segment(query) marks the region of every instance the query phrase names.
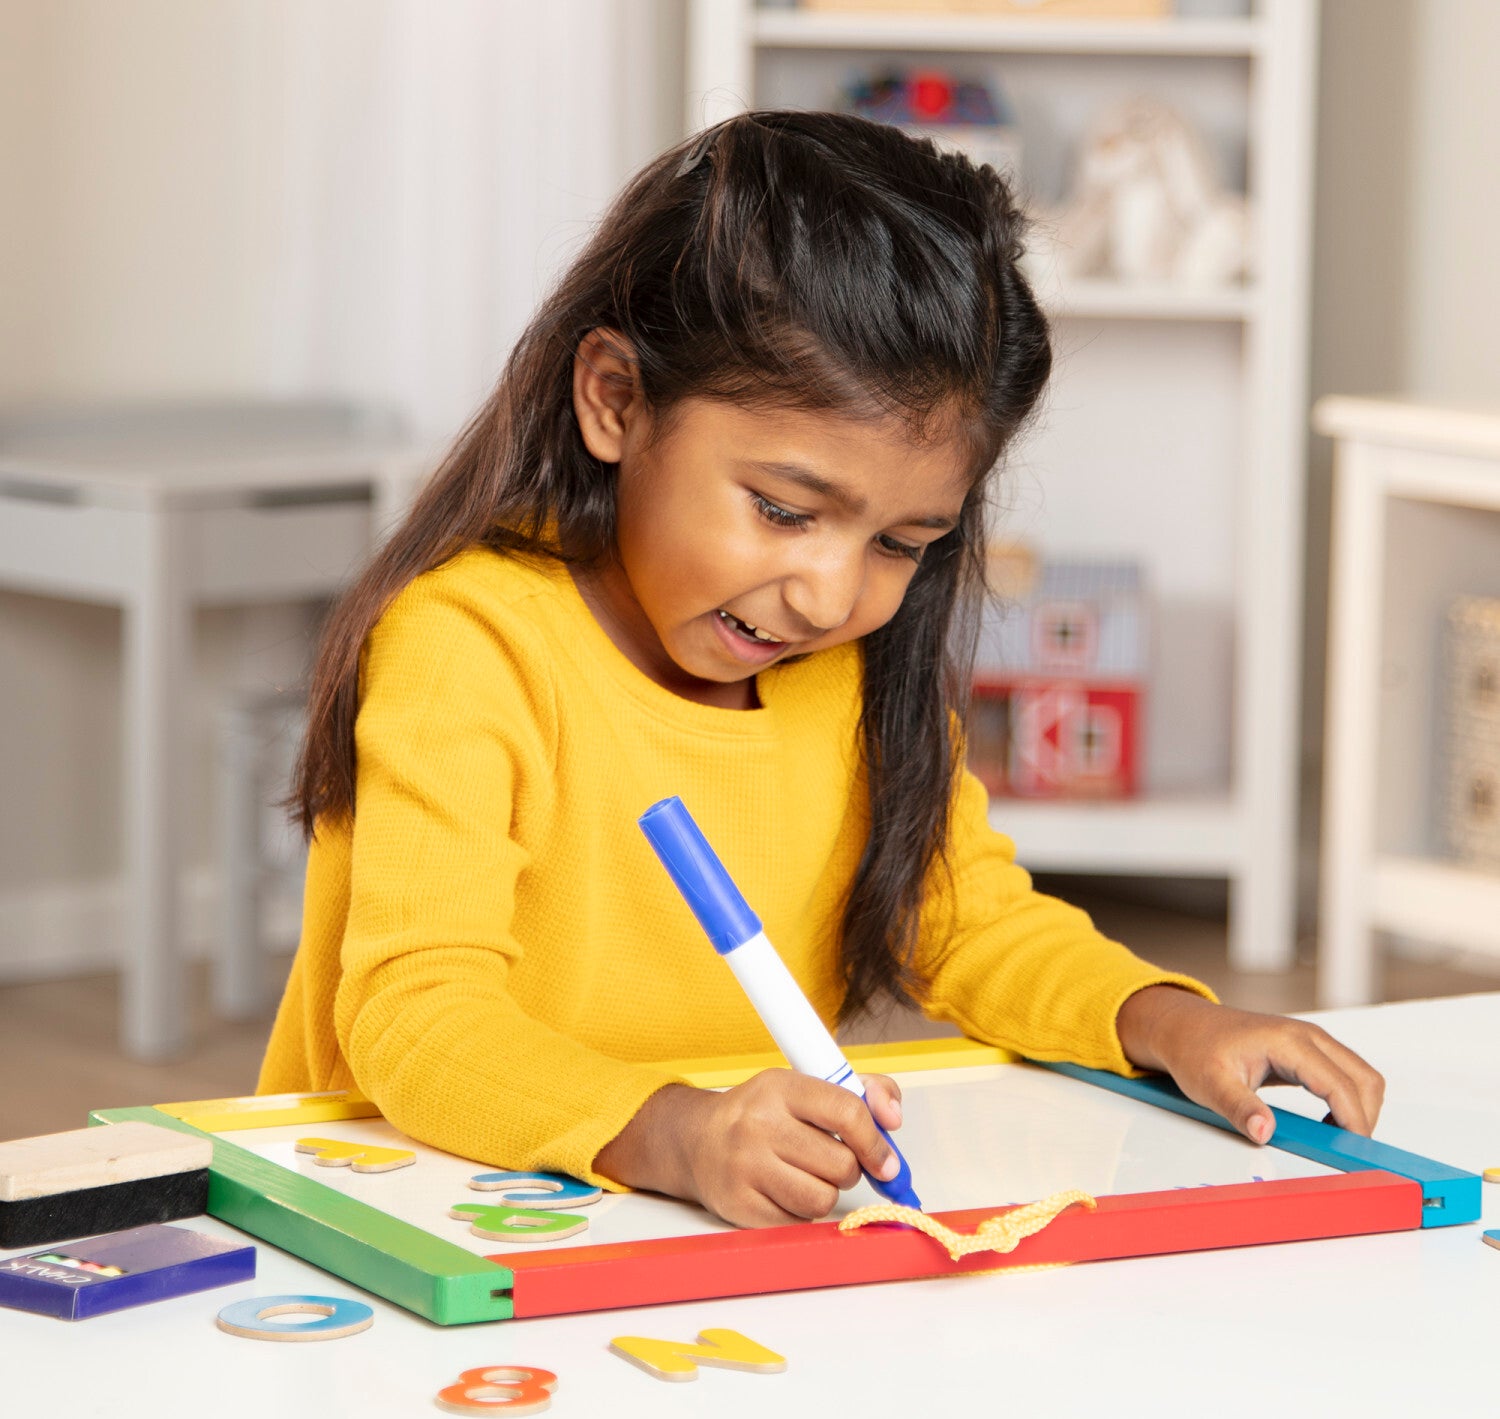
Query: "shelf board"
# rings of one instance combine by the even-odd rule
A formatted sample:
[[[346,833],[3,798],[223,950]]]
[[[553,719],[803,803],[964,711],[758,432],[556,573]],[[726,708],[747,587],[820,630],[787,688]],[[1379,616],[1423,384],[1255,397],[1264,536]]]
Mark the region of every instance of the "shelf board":
[[[1251,319],[1259,309],[1258,292],[1253,286],[1238,285],[1196,288],[1159,282],[1127,282],[1093,279],[1072,281],[1051,292],[1044,291],[1041,298],[1048,315],[1055,319],[1126,319],[1216,321],[1242,321]]]
[[[1385,854],[1377,856],[1371,868],[1371,923],[1378,928],[1414,938],[1489,954],[1500,954],[1500,874],[1489,874],[1438,859]]]
[[[1165,795],[1114,801],[1039,800],[991,798],[989,810],[990,825],[1016,842],[1018,861],[1030,870],[1045,871],[1200,876],[1235,875],[1243,863],[1239,810],[1228,792],[1217,795]]]
[[[1095,54],[1211,56],[1254,56],[1264,43],[1264,23],[1255,19],[1171,19],[1126,21],[1033,19],[1021,17],[825,12],[758,7],[752,11],[751,36],[754,44],[766,48],[811,48]]]

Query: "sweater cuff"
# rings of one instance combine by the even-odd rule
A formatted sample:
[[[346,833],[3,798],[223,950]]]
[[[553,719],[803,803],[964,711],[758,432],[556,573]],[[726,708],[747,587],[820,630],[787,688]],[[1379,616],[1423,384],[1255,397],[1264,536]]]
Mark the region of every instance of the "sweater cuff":
[[[1143,973],[1133,970],[1117,971],[1093,1002],[1089,1015],[1095,1025],[1090,1032],[1091,1044],[1083,1047],[1082,1042],[1048,1049],[1021,1049],[1022,1056],[1040,1061],[1063,1061],[1131,1077],[1141,1077],[1151,1072],[1137,1068],[1126,1055],[1118,1034],[1118,1015],[1125,1002],[1141,990],[1160,985],[1181,988],[1215,1004],[1220,1001],[1209,987],[1191,977],[1177,973],[1149,969]]]
[[[1217,996],[1209,987],[1190,977],[1175,973],[1160,973],[1151,978],[1134,985],[1120,993],[1113,1006],[1110,1016],[1112,1027],[1110,1035],[1111,1057],[1101,1067],[1111,1072],[1134,1078],[1142,1077],[1152,1072],[1136,1067],[1126,1055],[1118,1033],[1118,1016],[1126,1001],[1141,990],[1162,985],[1183,989],[1215,1004],[1220,1003]]]
[[[652,1096],[667,1085],[688,1083],[680,1075],[650,1066],[639,1066],[620,1078],[595,1116],[558,1141],[557,1170],[610,1192],[624,1193],[632,1190],[626,1185],[595,1172],[593,1165],[600,1152],[619,1135]]]

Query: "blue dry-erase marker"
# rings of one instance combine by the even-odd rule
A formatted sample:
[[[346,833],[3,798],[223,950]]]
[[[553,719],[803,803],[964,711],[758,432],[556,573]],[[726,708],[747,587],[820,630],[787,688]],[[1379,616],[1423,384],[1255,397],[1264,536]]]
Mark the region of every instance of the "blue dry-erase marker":
[[[681,800],[674,796],[652,806],[637,821],[719,954],[727,962],[776,1043],[796,1071],[826,1080],[864,1098],[863,1085],[765,935],[759,918],[754,914]],[[876,1125],[900,1163],[899,1173],[887,1183],[865,1173],[873,1188],[892,1202],[920,1210],[921,1204],[912,1188],[909,1166],[887,1131]]]

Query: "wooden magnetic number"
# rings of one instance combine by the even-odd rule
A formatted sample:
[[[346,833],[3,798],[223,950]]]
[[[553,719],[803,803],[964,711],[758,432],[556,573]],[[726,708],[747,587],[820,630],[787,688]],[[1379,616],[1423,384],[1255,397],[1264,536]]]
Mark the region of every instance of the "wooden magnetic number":
[[[373,1324],[374,1312],[370,1306],[347,1298],[292,1294],[247,1299],[224,1307],[217,1314],[216,1325],[228,1333],[248,1338],[282,1341],[308,1341],[336,1339],[362,1331]],[[276,1320],[276,1317],[289,1314],[316,1315],[318,1319],[311,1321]]]
[[[507,1416],[518,1416],[538,1413],[550,1407],[552,1393],[558,1385],[557,1376],[550,1371],[531,1367],[497,1366],[470,1369],[462,1372],[457,1382],[441,1390],[436,1397],[437,1407],[461,1415],[481,1415],[499,1412]]]
[[[563,1174],[539,1172],[496,1171],[477,1174],[470,1178],[469,1187],[474,1190],[499,1192],[499,1204],[513,1208],[557,1210],[571,1209],[591,1205],[602,1197],[602,1189]]]
[[[460,1204],[449,1209],[449,1217],[471,1222],[470,1232],[482,1238],[514,1242],[552,1241],[577,1234],[588,1227],[588,1219],[563,1213],[545,1212],[529,1208]]]
[[[700,1333],[696,1344],[633,1336],[617,1337],[610,1342],[610,1350],[659,1378],[678,1382],[696,1380],[698,1364],[762,1373],[777,1373],[786,1370],[786,1358],[735,1331],[726,1329],[709,1329]]]
[[[327,1167],[350,1166],[354,1172],[363,1173],[386,1172],[415,1163],[414,1151],[378,1147],[365,1144],[318,1138],[303,1138],[296,1141],[295,1150],[300,1153],[311,1154],[318,1165]]]

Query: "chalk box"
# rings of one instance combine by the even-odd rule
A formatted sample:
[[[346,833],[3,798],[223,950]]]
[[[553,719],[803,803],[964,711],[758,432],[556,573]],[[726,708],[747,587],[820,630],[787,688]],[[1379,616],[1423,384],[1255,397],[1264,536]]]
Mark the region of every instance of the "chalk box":
[[[168,1225],[156,1224],[60,1245],[48,1250],[0,1261],[0,1305],[75,1320],[253,1278],[255,1274],[255,1247]]]

